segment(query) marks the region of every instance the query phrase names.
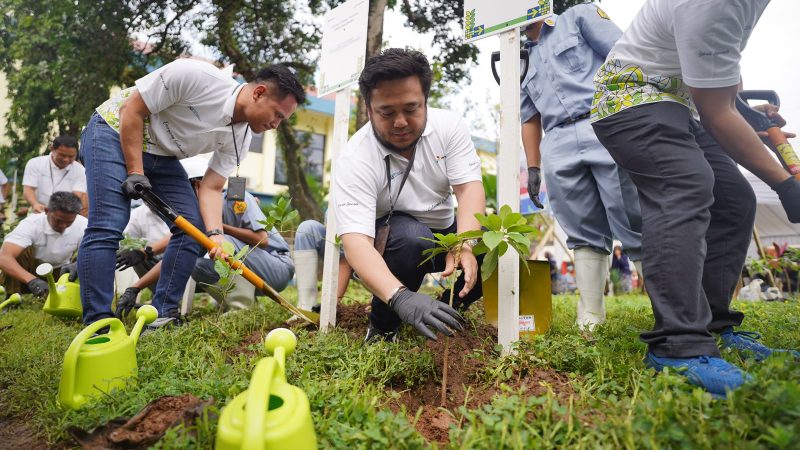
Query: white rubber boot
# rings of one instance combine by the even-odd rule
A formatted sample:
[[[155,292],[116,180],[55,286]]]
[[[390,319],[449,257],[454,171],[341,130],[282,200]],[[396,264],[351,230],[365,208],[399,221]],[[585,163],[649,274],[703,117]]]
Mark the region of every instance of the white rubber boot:
[[[235,310],[242,310],[250,308],[255,302],[255,286],[243,277],[240,275],[236,275],[232,281],[233,285],[233,289],[225,297],[225,301],[226,309],[230,311]]]
[[[603,294],[609,267],[609,260],[608,255],[587,247],[581,247],[574,249],[576,277],[576,283],[580,293],[580,297],[577,307],[577,324],[583,330],[590,331],[597,325],[604,322],[606,317]]]
[[[298,308],[303,310],[310,311],[317,302],[317,278],[319,258],[316,250],[295,250],[294,255],[296,282],[298,294]]]

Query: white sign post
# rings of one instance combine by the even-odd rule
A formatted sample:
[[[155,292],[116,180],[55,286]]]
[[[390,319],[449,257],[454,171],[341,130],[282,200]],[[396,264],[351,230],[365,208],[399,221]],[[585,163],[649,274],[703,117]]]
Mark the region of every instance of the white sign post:
[[[336,91],[333,138],[331,148],[331,172],[348,139],[351,99],[351,85],[356,82],[365,63],[369,0],[349,0],[330,11],[324,16],[323,25],[320,85],[319,96]],[[326,232],[321,301],[320,330],[324,332],[335,325],[336,319],[338,276],[339,248],[335,245],[336,223],[333,201],[329,203],[326,219]]]
[[[543,20],[552,15],[552,0],[505,0],[500,8],[495,0],[465,0],[465,42],[471,42],[500,32],[500,83],[501,93],[500,140],[498,152],[498,177],[497,181],[498,201],[500,205],[508,204],[515,213],[520,210],[519,177],[521,127],[520,122],[520,45],[519,28],[529,23]],[[502,345],[506,353],[510,352],[512,344],[519,340],[519,258],[512,250],[500,258],[497,268],[498,278],[498,343]]]

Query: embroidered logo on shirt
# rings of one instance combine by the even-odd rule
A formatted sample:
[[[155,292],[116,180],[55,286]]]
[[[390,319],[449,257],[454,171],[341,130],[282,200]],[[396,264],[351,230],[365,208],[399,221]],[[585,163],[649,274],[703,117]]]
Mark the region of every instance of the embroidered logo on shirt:
[[[610,18],[602,9],[598,8],[597,7],[597,12],[600,17],[607,20],[610,20]]]

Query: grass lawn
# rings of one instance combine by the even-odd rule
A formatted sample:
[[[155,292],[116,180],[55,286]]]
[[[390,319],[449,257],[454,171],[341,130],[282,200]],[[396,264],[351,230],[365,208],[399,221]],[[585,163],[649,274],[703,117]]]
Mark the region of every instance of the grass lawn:
[[[406,328],[398,344],[363,345],[363,306],[350,306],[344,329],[325,334],[299,329],[297,351],[287,359],[288,380],[307,392],[320,448],[712,448],[800,448],[800,364],[778,356],[760,364],[729,353],[723,357],[745,367],[756,379],[724,400],[716,400],[672,373],[655,374],[641,365],[645,350],[636,335],[653,324],[646,296],[611,297],[608,301],[608,323],[597,330],[593,343],[584,339],[573,324],[576,298],[555,296],[553,326],[548,334],[521,343],[515,356],[501,358],[489,337],[478,303],[468,315],[471,324],[465,335],[451,342],[450,390],[447,408],[439,408],[437,391],[441,374],[441,343],[429,344]],[[40,301],[27,299],[22,307],[0,315],[0,448],[25,441],[25,448],[76,447],[75,430],[89,431],[116,418],[133,416],[153,399],[190,393],[213,403],[203,408],[194,422],[172,428],[154,445],[158,448],[213,448],[218,409],[247,387],[255,362],[267,354],[258,342],[267,331],[280,325],[289,316],[270,302],[261,310],[222,315],[210,307],[195,309],[187,326],[144,336],[138,344],[139,385],[115,392],[81,411],[63,410],[55,404],[63,354],[81,325],[42,314]],[[743,329],[760,331],[767,345],[800,348],[800,304],[796,303],[738,303],[734,306],[747,314]],[[367,302],[366,291],[353,286],[347,303]],[[291,288],[284,295],[293,300]]]

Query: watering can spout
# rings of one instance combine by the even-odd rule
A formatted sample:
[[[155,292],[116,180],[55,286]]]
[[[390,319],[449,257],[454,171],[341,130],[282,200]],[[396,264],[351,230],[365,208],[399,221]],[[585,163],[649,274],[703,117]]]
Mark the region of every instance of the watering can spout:
[[[145,325],[154,322],[158,317],[158,313],[155,307],[149,305],[145,305],[137,310],[136,315],[136,322],[130,334],[130,338],[133,340],[134,344],[138,343],[138,339],[144,326]]]
[[[253,373],[248,390],[236,396],[222,411],[220,418],[215,446],[217,450],[260,450],[276,448],[291,448],[295,450],[310,450],[318,448],[307,396],[301,389],[286,382],[285,360],[296,348],[297,338],[289,329],[281,328],[270,331],[265,340],[265,348],[273,355],[259,361]]]
[[[36,270],[36,274],[41,277],[45,277],[48,283],[49,291],[50,306],[53,308],[58,308],[60,304],[60,298],[56,284],[53,275],[53,266],[48,263],[44,263],[37,266]]]

